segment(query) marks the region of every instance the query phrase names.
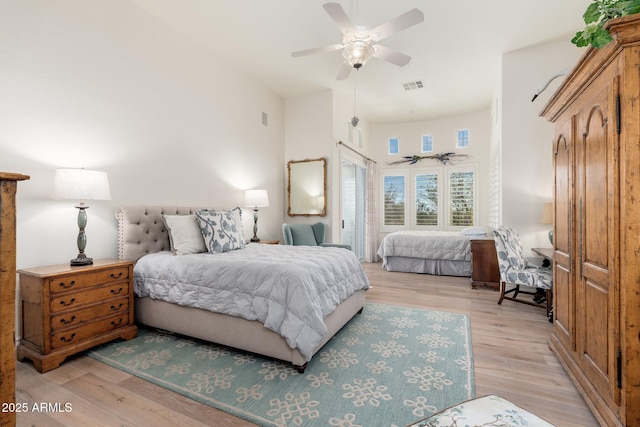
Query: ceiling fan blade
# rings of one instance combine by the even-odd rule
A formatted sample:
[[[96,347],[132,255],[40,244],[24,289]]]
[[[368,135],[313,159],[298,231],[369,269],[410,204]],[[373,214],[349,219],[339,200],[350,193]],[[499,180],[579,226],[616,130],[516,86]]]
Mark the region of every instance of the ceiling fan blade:
[[[313,54],[327,52],[335,51],[343,48],[344,46],[341,44],[335,44],[333,45],[317,48],[308,49],[299,51],[292,52],[292,57],[298,57]]]
[[[423,12],[416,8],[415,8],[393,19],[370,30],[369,33],[370,37],[375,41],[379,41],[396,33],[424,21],[424,16]]]
[[[340,4],[331,2],[330,3],[326,3],[322,6],[325,10],[334,21],[343,34],[355,33],[356,30],[353,24]]]
[[[400,67],[407,65],[410,61],[411,57],[402,53],[396,51],[384,46],[380,45],[375,45],[375,51],[373,56],[380,59],[387,61]]]
[[[348,62],[343,62],[343,64],[336,78],[336,80],[343,80],[349,77],[352,66],[347,63]]]

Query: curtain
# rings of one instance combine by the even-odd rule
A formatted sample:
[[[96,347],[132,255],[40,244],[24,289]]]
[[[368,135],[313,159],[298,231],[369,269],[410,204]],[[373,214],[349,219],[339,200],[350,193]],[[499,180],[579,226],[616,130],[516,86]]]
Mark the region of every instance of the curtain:
[[[378,257],[377,252],[379,244],[379,231],[378,176],[377,163],[368,159],[366,161],[366,186],[365,209],[365,241],[364,262],[378,262]]]

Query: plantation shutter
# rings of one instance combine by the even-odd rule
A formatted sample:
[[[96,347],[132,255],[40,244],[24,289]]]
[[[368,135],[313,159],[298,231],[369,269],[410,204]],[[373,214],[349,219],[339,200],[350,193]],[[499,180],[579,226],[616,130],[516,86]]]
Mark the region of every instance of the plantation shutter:
[[[386,175],[383,182],[384,188],[384,216],[383,220],[385,226],[405,226],[405,177],[400,175],[401,176]]]
[[[439,199],[438,188],[438,174],[433,173],[421,174],[415,176],[415,205],[416,213],[415,225],[422,226],[438,226],[439,221],[438,214]]]
[[[451,172],[449,176],[449,220],[451,226],[472,226],[474,221],[474,190],[475,186],[474,179],[474,171],[461,171],[459,172]]]

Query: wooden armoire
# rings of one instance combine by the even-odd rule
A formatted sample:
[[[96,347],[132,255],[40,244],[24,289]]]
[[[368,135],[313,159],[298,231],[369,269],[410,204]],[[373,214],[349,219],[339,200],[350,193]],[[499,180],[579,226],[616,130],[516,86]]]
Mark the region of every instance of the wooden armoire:
[[[553,150],[554,168],[554,325],[551,346],[602,426],[640,426],[640,14],[608,21],[607,26],[614,40],[600,49],[589,48],[540,114],[554,124]]]
[[[18,181],[29,179],[26,175],[12,173],[0,172],[0,403],[3,407],[0,411],[0,427],[15,426],[16,422],[15,410],[12,406],[15,402],[15,364],[16,360],[15,337],[15,311],[16,289],[16,241],[15,198]]]

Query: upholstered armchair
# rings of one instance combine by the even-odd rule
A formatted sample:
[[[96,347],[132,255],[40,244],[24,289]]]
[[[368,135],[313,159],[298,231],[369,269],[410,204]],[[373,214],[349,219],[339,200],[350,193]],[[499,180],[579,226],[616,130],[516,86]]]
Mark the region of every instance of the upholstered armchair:
[[[553,279],[551,269],[544,267],[538,267],[529,263],[523,252],[521,241],[516,231],[507,227],[501,226],[493,231],[496,246],[500,275],[500,290],[499,305],[505,299],[526,304],[545,308],[548,317],[550,317],[552,306],[552,287]],[[518,294],[537,295],[539,290],[545,292],[545,298],[541,300],[518,299]],[[508,285],[514,286],[510,289],[506,289]],[[522,286],[529,290],[521,289]]]
[[[289,245],[315,246],[336,247],[343,248],[351,250],[350,245],[340,244],[324,243],[326,226],[321,222],[313,224],[288,224],[284,223],[282,227],[283,228],[284,244]]]

